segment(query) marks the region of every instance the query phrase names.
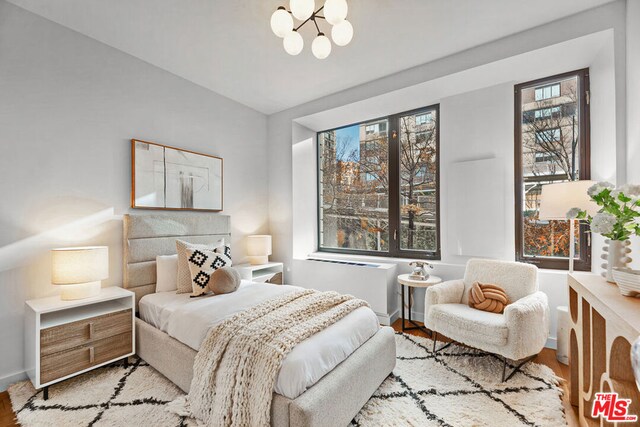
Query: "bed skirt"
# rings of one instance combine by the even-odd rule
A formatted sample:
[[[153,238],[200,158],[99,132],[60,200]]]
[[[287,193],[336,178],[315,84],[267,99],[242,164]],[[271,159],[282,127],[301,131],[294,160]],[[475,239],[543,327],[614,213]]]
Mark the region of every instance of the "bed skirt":
[[[275,427],[300,427],[347,426],[379,386],[395,367],[396,355],[394,332],[390,327],[383,327],[346,359],[305,392],[293,400],[278,394],[274,393],[271,410],[271,425]],[[197,352],[158,329],[136,317],[136,354],[188,394],[193,374],[193,365]]]

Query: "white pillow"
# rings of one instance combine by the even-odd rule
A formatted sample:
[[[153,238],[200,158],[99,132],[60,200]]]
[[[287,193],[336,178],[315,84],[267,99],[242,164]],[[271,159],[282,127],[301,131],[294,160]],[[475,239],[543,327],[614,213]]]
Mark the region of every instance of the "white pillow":
[[[192,293],[192,281],[190,272],[187,252],[187,248],[203,249],[213,251],[219,246],[224,245],[224,238],[220,238],[217,242],[210,244],[194,244],[177,239],[176,240],[176,251],[178,255],[177,286],[177,293]]]
[[[232,267],[231,255],[229,246],[223,246],[218,248],[214,251],[210,251],[205,249],[187,248],[186,250],[188,257],[189,268],[191,276],[192,292],[191,297],[195,297],[205,295],[209,290],[208,286],[212,275],[216,270],[225,267]]]
[[[156,292],[176,291],[177,287],[178,257],[177,253],[176,255],[157,256],[156,259],[157,276],[156,285]]]

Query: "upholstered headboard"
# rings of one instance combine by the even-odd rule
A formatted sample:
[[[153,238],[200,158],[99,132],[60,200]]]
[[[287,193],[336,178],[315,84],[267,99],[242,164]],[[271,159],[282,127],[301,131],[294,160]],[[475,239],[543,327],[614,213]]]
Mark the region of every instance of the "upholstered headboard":
[[[206,213],[193,213],[178,212],[174,213],[145,215],[141,214],[132,215],[126,214],[123,219],[123,248],[124,268],[123,273],[124,287],[136,293],[136,308],[139,299],[148,294],[155,292],[156,280],[156,256],[161,255],[171,255],[176,253],[175,239],[179,239],[192,243],[208,243],[224,237],[227,242],[230,238],[230,217],[225,215]]]

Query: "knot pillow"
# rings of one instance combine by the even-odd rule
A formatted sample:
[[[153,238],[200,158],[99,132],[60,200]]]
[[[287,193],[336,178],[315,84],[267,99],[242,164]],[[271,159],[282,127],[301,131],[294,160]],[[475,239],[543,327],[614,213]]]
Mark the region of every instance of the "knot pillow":
[[[492,284],[482,284],[476,281],[469,290],[469,306],[476,309],[489,312],[498,313],[503,313],[505,306],[509,304],[508,298],[504,290],[500,286]]]
[[[240,275],[236,269],[232,267],[223,267],[214,271],[208,285],[209,290],[215,294],[224,294],[234,292],[238,289],[241,281]]]

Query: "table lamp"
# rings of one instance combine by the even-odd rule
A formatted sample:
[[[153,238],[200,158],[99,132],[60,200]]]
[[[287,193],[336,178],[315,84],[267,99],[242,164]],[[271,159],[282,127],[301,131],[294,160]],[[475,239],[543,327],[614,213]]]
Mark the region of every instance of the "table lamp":
[[[567,221],[567,211],[573,208],[577,208],[587,211],[588,214],[593,216],[599,209],[598,205],[590,198],[587,192],[588,188],[595,184],[595,181],[583,180],[578,181],[572,181],[543,185],[541,195],[541,200],[539,208],[539,219],[548,220],[556,220]],[[569,272],[573,273],[574,269],[575,247],[575,219],[570,219],[570,242],[569,265]]]
[[[101,287],[101,281],[108,278],[109,266],[108,247],[104,246],[61,248],[52,250],[52,284],[61,286],[61,300],[73,300],[86,298],[99,295]]]
[[[247,237],[247,254],[251,265],[259,265],[269,263],[268,256],[272,254],[272,237],[269,235],[251,235]]]

